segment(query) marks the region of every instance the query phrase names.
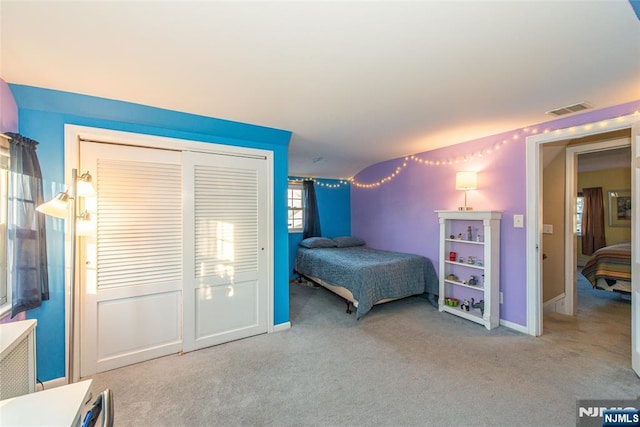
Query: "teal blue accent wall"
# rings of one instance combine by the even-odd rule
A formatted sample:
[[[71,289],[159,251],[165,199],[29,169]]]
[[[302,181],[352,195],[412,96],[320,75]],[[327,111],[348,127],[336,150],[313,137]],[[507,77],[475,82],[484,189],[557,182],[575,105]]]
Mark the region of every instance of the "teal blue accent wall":
[[[629,0],[630,3],[635,13],[639,20],[640,20],[640,0]]]
[[[344,181],[329,179],[320,179],[316,178],[315,188],[322,233],[323,237],[335,237],[349,235],[351,234],[351,209],[350,184]],[[302,239],[302,233],[289,233],[289,279],[296,277],[293,272],[296,251],[299,243]],[[289,177],[292,179],[301,179],[303,178]]]
[[[37,151],[42,170],[45,189],[45,198],[51,198],[64,187],[64,124],[71,124],[212,143],[271,150],[274,154],[274,321],[275,325],[289,322],[288,272],[289,268],[286,194],[287,190],[288,146],[292,132],[173,111],[118,101],[21,85],[9,85],[18,107],[19,133],[40,142]],[[48,254],[51,297],[42,306],[27,313],[27,318],[37,319],[37,376],[42,382],[65,376],[64,241],[64,222],[50,217],[47,221]]]

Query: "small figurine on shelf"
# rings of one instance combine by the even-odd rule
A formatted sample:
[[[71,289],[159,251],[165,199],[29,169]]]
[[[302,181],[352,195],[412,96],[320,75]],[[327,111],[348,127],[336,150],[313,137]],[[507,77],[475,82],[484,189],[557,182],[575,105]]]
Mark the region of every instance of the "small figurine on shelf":
[[[471,256],[469,256],[468,259],[467,263],[472,265],[475,264],[475,257]]]
[[[459,261],[460,263],[464,263],[465,261],[463,257],[460,257]]]
[[[451,240],[455,239],[455,237],[452,233],[449,237]]]
[[[472,235],[472,230],[471,226],[468,226],[467,231],[467,239],[468,241],[472,241],[473,240]]]
[[[477,276],[473,275],[472,275],[469,280],[468,283],[470,286],[476,286],[478,283]]]
[[[457,236],[458,241],[459,240],[462,240],[462,233],[459,233]]]
[[[461,303],[460,308],[461,310],[465,311],[469,311],[470,309],[470,304],[468,300],[465,300]]]
[[[476,303],[473,297],[471,300],[471,307],[475,309],[480,309],[481,314],[483,315],[484,313],[484,300],[481,300]]]

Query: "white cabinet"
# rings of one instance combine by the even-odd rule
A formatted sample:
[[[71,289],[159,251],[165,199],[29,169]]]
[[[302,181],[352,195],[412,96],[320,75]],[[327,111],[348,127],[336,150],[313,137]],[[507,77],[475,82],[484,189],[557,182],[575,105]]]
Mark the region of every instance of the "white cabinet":
[[[447,312],[484,325],[488,330],[499,326],[499,296],[500,282],[499,278],[500,242],[500,222],[502,213],[497,211],[457,211],[440,210],[436,211],[439,218],[440,231],[439,272],[439,311]],[[465,302],[469,304],[467,309]]]

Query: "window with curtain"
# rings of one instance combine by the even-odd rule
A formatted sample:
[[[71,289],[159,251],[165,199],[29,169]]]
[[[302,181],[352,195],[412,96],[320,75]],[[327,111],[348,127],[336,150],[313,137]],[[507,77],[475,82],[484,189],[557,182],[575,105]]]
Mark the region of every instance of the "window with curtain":
[[[294,233],[298,233],[303,231],[304,216],[303,203],[303,185],[297,182],[295,183],[290,183],[288,187],[288,193],[287,197],[288,205],[288,231]]]
[[[45,219],[44,214],[39,213],[34,209],[44,201],[41,170],[36,153],[38,142],[15,133],[7,133],[10,138],[10,165],[8,199],[8,266],[11,289],[11,318],[19,313],[40,306],[43,300],[49,300]]]
[[[598,249],[602,247],[606,246],[604,223],[604,213],[603,194],[601,186],[593,188],[583,188],[583,198],[582,229],[582,253],[586,255],[590,255]]]

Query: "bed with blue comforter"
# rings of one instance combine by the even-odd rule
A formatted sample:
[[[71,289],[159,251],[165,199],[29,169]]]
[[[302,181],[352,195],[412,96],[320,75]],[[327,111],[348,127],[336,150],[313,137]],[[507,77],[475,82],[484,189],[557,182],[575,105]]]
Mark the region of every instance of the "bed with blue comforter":
[[[357,307],[356,316],[358,320],[367,313],[377,302],[387,299],[394,299],[423,294],[433,303],[437,301],[438,287],[438,279],[432,262],[425,256],[372,249],[362,246],[348,247],[310,248],[298,247],[294,268],[298,273],[311,279],[318,278],[332,285],[346,288],[353,295]]]

